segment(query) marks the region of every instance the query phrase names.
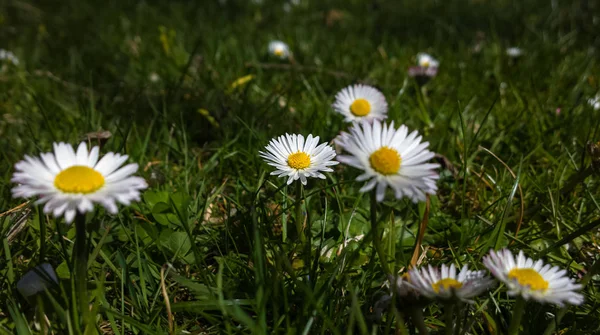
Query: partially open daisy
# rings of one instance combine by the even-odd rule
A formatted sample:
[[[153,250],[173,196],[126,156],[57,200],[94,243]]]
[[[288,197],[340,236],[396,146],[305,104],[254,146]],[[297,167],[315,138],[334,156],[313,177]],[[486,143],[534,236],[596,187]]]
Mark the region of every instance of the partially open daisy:
[[[431,299],[438,299],[443,300],[458,299],[462,301],[469,302],[475,297],[479,295],[489,288],[493,283],[492,279],[488,277],[484,271],[469,271],[465,264],[459,273],[453,263],[449,266],[442,264],[441,270],[430,265],[425,268],[418,269],[414,268],[409,271],[409,282],[418,291],[423,295]]]
[[[288,177],[287,184],[289,185],[294,181],[300,179],[303,185],[307,185],[307,177],[313,177],[325,179],[325,175],[320,172],[332,172],[331,166],[338,164],[338,162],[333,160],[336,155],[334,149],[325,143],[319,144],[319,137],[310,135],[305,140],[304,136],[295,134],[291,135],[287,134],[271,140],[269,144],[265,147],[265,152],[260,151],[260,156],[270,165],[277,169],[270,174],[282,177]]]
[[[387,115],[388,105],[384,95],[378,90],[370,86],[358,84],[346,87],[336,94],[335,101],[332,106],[334,110],[344,116],[346,122],[351,122],[361,120],[386,119]]]
[[[54,153],[42,153],[39,158],[27,156],[15,165],[16,170],[11,181],[20,184],[12,189],[13,197],[39,197],[37,203],[45,203],[44,212],[51,213],[56,217],[64,216],[67,223],[71,223],[77,211],[84,213],[94,210],[94,203],[98,203],[105,207],[110,213],[117,213],[117,202],[128,205],[133,201],[139,201],[140,191],[148,186],[142,177],[130,176],[138,170],[138,164],[129,164],[123,167],[120,166],[128,159],[127,155],[116,154],[111,152],[105,155],[99,160],[99,147],[95,146],[89,152],[85,142],[81,143],[75,152],[71,144],[62,143],[54,143]]]
[[[277,57],[281,59],[287,59],[290,55],[290,50],[287,44],[281,41],[277,40],[273,41],[271,41],[268,46],[268,50],[270,55]]]
[[[552,267],[541,260],[535,261],[533,259],[525,257],[523,251],[520,251],[517,259],[507,248],[499,251],[490,251],[490,254],[484,257],[483,262],[495,277],[506,284],[509,295],[518,295],[527,300],[532,299],[542,303],[552,303],[562,307],[565,303],[576,305],[580,305],[584,300],[583,295],[575,291],[580,289],[581,285],[575,283],[572,279],[567,276],[567,271],[559,269],[557,266]]]
[[[430,55],[426,53],[418,53],[417,56],[417,60],[418,66],[419,66],[427,68],[438,68],[439,66],[439,61],[434,58]]]
[[[385,191],[388,186],[394,190],[396,198],[408,197],[414,202],[426,200],[426,194],[434,194],[437,190],[436,181],[440,176],[434,171],[439,165],[425,162],[434,157],[434,153],[428,150],[429,142],[421,142],[422,138],[416,130],[409,134],[406,126],[402,125],[396,130],[393,122],[388,125],[376,120],[371,123],[366,122],[356,123],[350,128],[349,133],[342,132],[335,142],[351,155],[338,156],[339,161],[364,171],[356,180],[363,181],[369,180],[359,191],[366,192],[376,188],[376,198],[379,202],[384,199]]]

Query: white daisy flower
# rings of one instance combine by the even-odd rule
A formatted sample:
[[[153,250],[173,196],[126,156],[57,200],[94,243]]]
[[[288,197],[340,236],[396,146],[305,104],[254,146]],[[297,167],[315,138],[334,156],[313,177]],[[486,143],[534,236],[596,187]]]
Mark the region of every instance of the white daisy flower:
[[[384,199],[385,191],[388,186],[394,190],[396,198],[408,197],[414,202],[426,200],[426,194],[435,194],[437,190],[436,181],[440,176],[433,170],[439,167],[439,164],[425,163],[434,157],[434,153],[428,150],[429,142],[421,142],[422,138],[416,130],[409,134],[406,126],[402,125],[397,130],[393,123],[386,125],[375,119],[372,124],[366,122],[356,123],[350,128],[349,133],[343,132],[337,139],[337,143],[351,155],[338,157],[339,161],[364,171],[356,180],[361,181],[369,180],[359,191],[366,192],[376,187],[376,198],[379,202]]]
[[[385,119],[387,116],[388,105],[384,95],[378,90],[370,86],[358,84],[346,87],[336,94],[335,101],[332,106],[334,110],[344,116],[346,122],[350,122],[364,120]]]
[[[523,53],[524,53],[522,49],[517,47],[510,47],[506,49],[506,55],[512,58],[517,58],[523,55]]]
[[[269,54],[279,58],[282,59],[287,59],[290,55],[290,50],[287,44],[281,41],[277,40],[273,41],[271,41],[268,46],[268,50]]]
[[[3,50],[5,49],[0,49],[0,61],[5,61],[3,60],[9,61],[15,65],[15,66],[19,65],[19,60],[11,51]]]
[[[292,135],[287,134],[271,140],[269,144],[265,147],[266,151],[259,151],[260,156],[271,166],[277,168],[270,174],[282,177],[288,177],[287,184],[289,185],[294,181],[300,179],[303,185],[307,185],[307,177],[313,177],[325,179],[325,175],[320,172],[332,172],[331,166],[338,164],[338,162],[333,160],[336,155],[334,149],[325,143],[319,145],[319,137],[310,135],[305,140],[303,136],[294,134]]]
[[[577,292],[582,286],[576,283],[567,276],[567,271],[559,269],[557,266],[552,267],[541,260],[535,261],[526,257],[521,250],[517,258],[507,249],[503,249],[497,252],[492,250],[489,255],[485,256],[483,260],[484,264],[496,278],[505,283],[508,288],[508,295],[519,295],[527,300],[532,299],[542,303],[552,303],[562,307],[566,303],[577,305],[582,304],[584,299],[583,295]]]
[[[418,291],[423,295],[431,299],[436,299],[448,300],[456,298],[465,302],[471,302],[471,299],[479,295],[489,288],[493,283],[492,279],[488,277],[484,271],[469,271],[466,264],[457,275],[457,270],[453,263],[449,266],[442,264],[441,270],[430,265],[425,268],[418,269],[414,268],[409,271],[409,283]]]
[[[138,164],[129,164],[123,167],[118,168],[128,159],[127,155],[116,154],[111,152],[105,155],[99,160],[99,147],[95,146],[88,152],[86,142],[81,142],[76,152],[71,145],[62,143],[54,143],[54,153],[41,153],[40,158],[27,156],[15,165],[16,170],[11,181],[20,184],[12,189],[13,197],[22,197],[26,198],[39,196],[37,203],[45,203],[44,213],[52,213],[55,217],[64,216],[67,223],[71,223],[77,211],[84,213],[94,210],[94,203],[98,203],[105,207],[112,215],[117,213],[116,201],[127,206],[133,201],[139,201],[141,190],[148,187],[143,177],[130,176],[138,170]]]
[[[439,61],[434,58],[430,55],[426,53],[418,53],[417,56],[417,62],[419,66],[427,68],[438,68],[439,66]]]

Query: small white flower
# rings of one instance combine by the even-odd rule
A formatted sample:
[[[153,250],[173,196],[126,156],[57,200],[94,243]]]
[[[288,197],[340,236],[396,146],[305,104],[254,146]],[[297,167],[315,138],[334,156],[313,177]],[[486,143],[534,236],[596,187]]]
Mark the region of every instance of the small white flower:
[[[466,264],[457,275],[457,270],[453,263],[448,267],[445,263],[441,268],[435,268],[430,265],[425,268],[409,270],[409,282],[418,291],[423,295],[431,299],[436,299],[447,300],[456,298],[462,301],[471,302],[471,299],[479,295],[489,288],[493,283],[492,279],[488,277],[484,271],[469,271]]]
[[[497,252],[492,250],[489,255],[485,256],[483,260],[484,264],[496,278],[505,283],[508,288],[508,294],[513,296],[518,294],[527,300],[532,299],[542,303],[552,303],[562,307],[565,303],[576,305],[583,304],[584,296],[577,292],[582,286],[575,283],[572,279],[567,276],[567,271],[559,269],[557,266],[552,267],[541,260],[535,261],[526,257],[521,250],[517,258],[507,249],[503,249]]]
[[[506,55],[512,58],[517,58],[523,55],[523,53],[524,53],[522,49],[517,47],[510,47],[506,49]]]
[[[372,124],[367,122],[356,123],[350,128],[349,133],[343,132],[335,142],[351,155],[338,157],[338,161],[365,171],[355,180],[360,181],[368,181],[359,191],[366,192],[376,188],[376,199],[381,202],[384,198],[385,191],[388,186],[394,190],[396,198],[408,197],[414,202],[426,200],[426,194],[435,194],[437,190],[436,180],[440,177],[434,170],[440,165],[425,162],[434,157],[434,153],[428,150],[429,142],[421,142],[422,138],[416,130],[409,134],[407,126],[401,125],[397,130],[392,122],[388,126],[375,119]]]
[[[268,46],[268,51],[270,55],[277,57],[281,59],[287,59],[290,55],[290,50],[287,44],[281,41],[275,40],[277,41],[271,41]]]
[[[588,104],[593,107],[594,110],[600,110],[600,93],[598,94],[592,98],[588,99]]]
[[[131,175],[138,170],[138,164],[129,164],[120,168],[123,163],[128,159],[127,155],[116,154],[111,152],[105,155],[99,160],[99,147],[95,146],[89,152],[85,142],[81,142],[76,152],[71,145],[62,143],[54,143],[54,153],[41,153],[40,158],[27,156],[15,165],[16,170],[11,181],[20,184],[12,189],[13,197],[39,197],[37,203],[44,204],[44,213],[52,213],[55,217],[64,216],[67,223],[71,223],[77,211],[84,213],[92,211],[96,202],[100,204],[113,214],[117,213],[116,201],[127,206],[133,201],[139,201],[140,195],[140,190],[147,188],[145,179]]]
[[[0,61],[5,61],[3,60],[9,61],[15,65],[15,66],[19,65],[19,60],[11,51],[3,50],[5,49],[0,49]]]
[[[336,94],[335,101],[332,106],[334,110],[344,116],[346,122],[350,122],[364,120],[385,119],[387,116],[388,105],[384,95],[378,90],[370,86],[358,84],[346,87]]]
[[[294,134],[292,135],[287,134],[271,140],[269,144],[265,147],[266,151],[259,151],[260,157],[264,159],[269,165],[277,169],[270,174],[282,177],[288,177],[287,184],[289,185],[294,181],[300,179],[303,185],[307,185],[307,177],[313,177],[325,179],[325,175],[320,172],[332,172],[331,166],[338,164],[338,162],[333,160],[336,155],[333,149],[326,142],[319,145],[319,137],[314,137],[310,134],[305,140],[303,136]]]
[[[427,68],[431,67],[432,68],[438,68],[439,66],[439,61],[434,58],[430,55],[426,53],[418,53],[417,56],[417,62],[419,66]]]
[[[160,77],[156,72],[152,72],[149,76],[149,81],[153,83],[155,83],[159,81],[160,81],[161,78]]]

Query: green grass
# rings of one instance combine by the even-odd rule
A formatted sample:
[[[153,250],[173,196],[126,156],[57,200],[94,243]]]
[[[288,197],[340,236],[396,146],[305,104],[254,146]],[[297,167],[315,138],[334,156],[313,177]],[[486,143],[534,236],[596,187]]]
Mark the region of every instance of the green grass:
[[[396,306],[377,311],[389,290],[382,286],[387,278],[371,245],[368,194],[360,195],[356,169],[340,166],[323,181],[310,181],[304,194],[312,244],[308,253],[296,240],[294,187],[284,187],[285,180],[269,176],[270,169],[257,155],[271,138],[287,132],[318,135],[328,142],[348,126],[330,108],[336,91],[357,81],[378,87],[388,99],[390,119],[422,132],[443,165],[438,194],[432,197],[420,264],[453,263],[482,269],[481,259],[490,249],[508,246],[568,269],[573,277],[583,278],[595,262],[600,213],[598,179],[594,174],[577,179],[592,163],[585,144],[600,139],[600,116],[586,103],[599,89],[598,4],[592,1],[303,1],[288,13],[278,0],[257,5],[249,1],[186,1],[126,3],[121,1],[66,1],[55,4],[10,0],[0,3],[0,47],[12,51],[21,59],[18,68],[0,62],[0,212],[0,334],[38,333],[35,323],[58,334],[80,331],[72,316],[78,314],[69,280],[75,228],[44,214],[32,202],[8,213],[25,201],[11,198],[13,165],[26,155],[49,151],[54,140],[76,144],[89,133],[108,129],[112,134],[101,150],[127,153],[150,185],[142,201],[111,216],[98,207],[87,219],[92,233],[88,288],[96,317],[91,322],[101,334],[169,334],[168,295],[175,333],[392,334],[400,330]],[[394,260],[396,272],[409,266],[425,205],[389,198],[378,207],[383,221],[385,252]],[[477,300],[467,318],[471,334],[502,334],[507,330],[514,299],[496,288]],[[596,276],[584,290],[585,304],[568,310],[557,328],[567,335],[600,332]],[[25,272],[44,261],[53,264],[62,282],[36,301],[28,302],[16,292],[16,283]],[[427,51],[442,62],[439,74],[423,91],[405,73],[419,51]],[[522,333],[540,335],[561,311],[558,307],[529,303]],[[274,38],[289,43],[296,62],[275,62],[266,56],[266,44]],[[426,324],[433,333],[444,330],[443,309],[433,303],[424,309]],[[525,49],[523,58],[509,60],[503,50],[511,45]],[[7,233],[26,214],[25,224],[10,240]],[[340,249],[345,239],[362,234],[367,236]],[[480,54],[472,51],[477,41],[483,43]],[[150,82],[152,72],[160,75],[160,81]]]

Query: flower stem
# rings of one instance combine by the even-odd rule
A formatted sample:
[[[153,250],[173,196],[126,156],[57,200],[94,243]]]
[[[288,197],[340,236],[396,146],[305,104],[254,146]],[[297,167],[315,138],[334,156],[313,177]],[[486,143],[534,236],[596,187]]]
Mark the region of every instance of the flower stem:
[[[74,248],[73,261],[75,265],[74,272],[71,279],[74,280],[78,298],[77,299],[79,305],[78,308],[83,317],[82,319],[86,325],[87,321],[87,317],[89,309],[89,299],[87,293],[87,275],[88,251],[86,229],[85,214],[77,213],[75,220],[76,235]]]
[[[383,269],[386,274],[391,274],[391,272],[387,260],[386,256],[384,252],[381,237],[378,230],[377,213],[377,207],[376,192],[374,189],[371,193],[370,212],[372,229],[373,241],[373,245],[380,259],[381,264]]]
[[[301,182],[297,181],[296,184],[296,198],[295,211],[296,209],[295,217],[295,221],[298,237],[301,241],[303,243],[307,240],[303,232],[303,227],[304,219],[302,213],[302,194],[303,186]]]
[[[444,312],[445,324],[445,334],[447,335],[451,335],[453,334],[454,324],[454,310],[455,304],[451,302],[445,304]]]
[[[521,320],[524,313],[525,308],[526,304],[526,300],[522,297],[518,297],[514,307],[510,324],[508,332],[508,335],[516,335],[519,333],[519,329],[521,324]]]
[[[429,335],[428,330],[424,321],[423,312],[421,307],[416,307],[411,310],[411,317],[412,321],[418,330],[420,335]]]

